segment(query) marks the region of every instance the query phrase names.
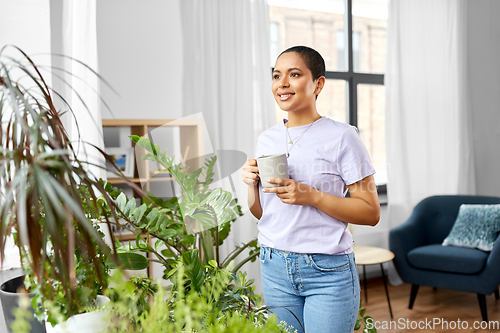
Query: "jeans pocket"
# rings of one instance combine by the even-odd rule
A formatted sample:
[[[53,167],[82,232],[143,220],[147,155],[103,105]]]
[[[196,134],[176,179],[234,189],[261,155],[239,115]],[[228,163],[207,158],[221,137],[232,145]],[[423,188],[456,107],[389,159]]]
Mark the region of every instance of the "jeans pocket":
[[[323,272],[332,272],[343,271],[349,269],[350,265],[350,261],[348,255],[336,255],[318,254],[310,255],[311,266],[316,269]]]
[[[267,251],[271,250],[267,248],[261,246],[260,251],[260,253],[259,258],[262,264],[265,264],[267,261],[268,256],[267,255]]]

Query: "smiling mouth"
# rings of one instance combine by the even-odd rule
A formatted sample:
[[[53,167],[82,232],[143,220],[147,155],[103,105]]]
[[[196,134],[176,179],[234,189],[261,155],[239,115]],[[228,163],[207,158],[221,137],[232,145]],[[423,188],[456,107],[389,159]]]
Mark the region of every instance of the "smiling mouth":
[[[280,94],[282,95],[278,95],[281,101],[285,101],[292,97],[294,95],[292,94]]]

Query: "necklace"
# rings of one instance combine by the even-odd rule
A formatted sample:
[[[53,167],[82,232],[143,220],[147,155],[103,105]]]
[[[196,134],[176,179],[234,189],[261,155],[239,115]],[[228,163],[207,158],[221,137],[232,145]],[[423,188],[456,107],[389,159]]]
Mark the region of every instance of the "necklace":
[[[316,119],[303,131],[294,139],[292,140],[290,135],[289,133],[288,124],[288,120],[285,124],[286,128],[286,132],[287,136],[285,139],[290,141],[286,144],[287,154],[286,153],[287,159],[290,155],[290,152],[292,149],[300,139],[305,133],[317,120],[321,118],[321,115],[320,118]],[[291,145],[290,149],[289,146],[289,145]]]

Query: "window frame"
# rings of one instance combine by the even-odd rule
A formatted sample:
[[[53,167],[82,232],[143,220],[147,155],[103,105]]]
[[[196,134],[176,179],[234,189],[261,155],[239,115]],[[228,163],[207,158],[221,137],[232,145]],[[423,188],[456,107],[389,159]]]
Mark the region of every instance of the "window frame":
[[[344,80],[347,84],[347,93],[348,97],[347,102],[347,119],[348,123],[354,126],[358,127],[358,98],[357,89],[359,84],[384,85],[384,74],[370,73],[354,72],[354,66],[353,37],[353,31],[352,24],[353,20],[352,9],[352,0],[345,0],[346,9],[345,14],[345,27],[347,31],[347,48],[345,48],[347,53],[348,63],[347,71],[326,71],[325,78],[330,79]],[[379,194],[387,194],[387,188],[386,184],[377,185],[377,190]]]
[[[348,123],[357,127],[357,84],[369,84],[384,85],[384,74],[355,72],[354,69],[353,42],[352,33],[353,35],[352,23],[352,0],[346,0],[346,9],[345,18],[347,34],[347,41],[348,41],[346,50],[348,55],[348,66],[347,71],[326,71],[325,79],[340,79],[346,81],[348,85],[348,93],[349,97],[348,102]]]
[[[348,97],[346,101],[347,105],[347,122],[351,125],[358,127],[358,96],[357,89],[359,84],[378,85],[384,85],[384,74],[376,73],[372,73],[354,72],[353,29],[353,25],[352,4],[353,0],[345,0],[344,31],[347,31],[347,45],[344,49],[347,54],[347,62],[348,66],[346,71],[330,71],[326,70],[325,77],[327,79],[333,79],[346,81],[347,87],[347,93]],[[378,194],[387,195],[387,184],[382,184],[377,186]],[[272,67],[271,73],[274,69]]]

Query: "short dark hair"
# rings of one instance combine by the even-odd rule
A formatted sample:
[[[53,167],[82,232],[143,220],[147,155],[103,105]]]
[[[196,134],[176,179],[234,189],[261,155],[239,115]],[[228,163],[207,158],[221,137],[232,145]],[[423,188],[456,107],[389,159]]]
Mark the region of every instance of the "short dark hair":
[[[325,63],[323,58],[318,51],[306,46],[294,46],[289,48],[282,52],[279,56],[285,53],[294,52],[298,54],[304,61],[306,65],[311,72],[312,73],[313,81],[317,79],[322,76],[325,76],[326,69],[325,68]]]

